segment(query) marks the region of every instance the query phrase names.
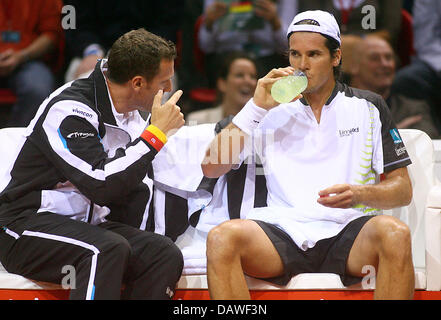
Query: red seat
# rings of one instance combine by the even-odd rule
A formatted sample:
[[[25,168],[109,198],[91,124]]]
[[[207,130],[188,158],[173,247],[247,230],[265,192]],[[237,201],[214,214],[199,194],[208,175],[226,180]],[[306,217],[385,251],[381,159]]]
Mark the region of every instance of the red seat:
[[[193,43],[193,52],[194,64],[196,67],[196,69],[200,74],[205,75],[205,56],[203,52],[199,46],[198,36],[199,30],[203,21],[203,17],[201,14],[196,21],[194,26]],[[213,104],[216,100],[216,90],[212,88],[203,87],[199,88],[193,88],[190,92],[190,99],[196,102],[204,104]]]
[[[401,30],[398,38],[397,49],[397,53],[400,59],[401,64],[400,67],[404,66],[410,63],[411,58],[415,53],[413,42],[413,26],[412,17],[410,13],[403,8],[401,11]]]
[[[15,103],[16,101],[16,97],[12,90],[3,88],[0,88],[0,105],[11,105]]]
[[[209,104],[214,102],[216,98],[216,91],[215,89],[207,88],[195,88],[190,91],[190,99],[203,103],[207,103]]]

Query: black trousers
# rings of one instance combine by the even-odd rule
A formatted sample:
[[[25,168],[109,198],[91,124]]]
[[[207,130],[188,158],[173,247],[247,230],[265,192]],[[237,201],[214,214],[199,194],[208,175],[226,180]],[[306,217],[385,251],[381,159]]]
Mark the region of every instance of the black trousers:
[[[144,231],[116,222],[109,221],[96,226],[81,222],[54,213],[40,213],[27,216],[3,227],[0,233],[0,260],[7,271],[35,280],[60,284],[71,289],[70,299],[170,299],[173,294],[175,286],[181,275],[183,264],[182,253],[169,238],[153,233]]]

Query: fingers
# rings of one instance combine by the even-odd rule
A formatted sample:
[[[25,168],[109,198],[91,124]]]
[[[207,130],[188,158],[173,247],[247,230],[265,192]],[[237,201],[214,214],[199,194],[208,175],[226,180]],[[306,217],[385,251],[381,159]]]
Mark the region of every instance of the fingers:
[[[163,90],[159,90],[155,96],[153,102],[153,108],[161,106],[161,103],[163,95]]]
[[[293,74],[293,72],[296,70],[292,67],[290,66],[288,67],[273,69],[265,76],[265,78],[270,77],[268,78],[281,77],[287,76]]]
[[[318,203],[324,206],[334,208],[348,208],[353,206],[354,200],[354,194],[351,189],[350,185],[346,184],[341,184],[339,185],[335,185],[329,188],[322,190],[318,193],[319,197],[317,200]]]
[[[304,95],[300,94],[298,96],[294,98],[291,102],[293,102],[304,97],[302,96]]]
[[[278,80],[286,76],[293,74],[294,70],[294,68],[290,67],[286,67],[284,68],[272,69],[266,76],[258,80],[258,84],[262,85],[266,87],[273,84],[274,83]]]
[[[293,74],[295,70],[294,68],[289,66],[290,67],[288,67],[273,69],[264,77],[257,81],[264,85],[272,84],[278,80],[286,76],[291,75]]]
[[[182,96],[183,92],[182,90],[178,90],[172,95],[164,105],[167,104],[172,105],[176,105],[176,104],[180,98]],[[163,90],[159,90],[157,94],[155,96],[153,102],[153,107],[160,107],[161,105],[164,93]]]
[[[182,96],[183,92],[182,90],[177,90],[169,99],[166,103],[172,103],[170,104],[176,105],[176,104],[180,98]]]
[[[283,78],[284,77],[277,77],[273,78],[262,78],[258,80],[258,84],[259,83],[263,85],[266,86],[270,84],[272,84],[279,80]]]
[[[326,207],[335,208],[344,208],[344,209],[352,207],[352,197],[350,193],[351,192],[344,192],[344,193],[327,196],[324,196],[317,199],[317,202],[322,205]]]
[[[14,50],[13,49],[9,49],[1,53],[0,54],[0,60],[6,59],[10,57],[14,52]]]
[[[319,196],[323,197],[324,196],[328,196],[331,194],[336,194],[341,193],[351,188],[349,186],[348,184],[337,184],[323,190],[319,191]]]

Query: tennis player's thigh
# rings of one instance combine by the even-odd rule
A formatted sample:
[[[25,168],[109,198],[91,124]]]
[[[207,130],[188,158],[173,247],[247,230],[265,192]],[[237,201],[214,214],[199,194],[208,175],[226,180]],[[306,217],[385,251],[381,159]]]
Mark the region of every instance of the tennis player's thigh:
[[[241,220],[232,220],[231,221],[240,225],[242,239],[241,254],[241,262],[243,271],[248,275],[259,278],[269,278],[278,276],[282,274],[284,270],[284,267],[280,256],[275,247],[270,239],[260,226],[254,220]]]

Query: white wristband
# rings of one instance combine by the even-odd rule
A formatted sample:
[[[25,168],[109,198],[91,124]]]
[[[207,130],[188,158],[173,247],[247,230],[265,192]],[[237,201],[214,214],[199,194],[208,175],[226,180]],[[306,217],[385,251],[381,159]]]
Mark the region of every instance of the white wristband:
[[[256,129],[263,117],[267,114],[267,110],[259,107],[255,104],[252,98],[251,98],[242,109],[231,121],[244,132],[249,135]]]

